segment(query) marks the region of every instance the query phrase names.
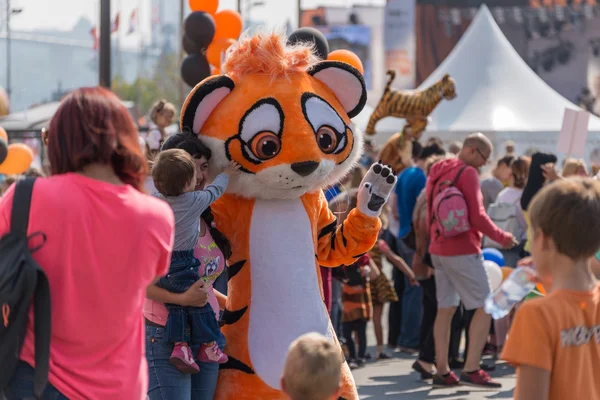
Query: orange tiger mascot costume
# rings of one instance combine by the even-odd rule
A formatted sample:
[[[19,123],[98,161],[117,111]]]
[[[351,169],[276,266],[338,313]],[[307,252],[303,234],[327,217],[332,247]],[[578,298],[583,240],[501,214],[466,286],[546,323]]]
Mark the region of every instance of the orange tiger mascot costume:
[[[211,179],[233,160],[241,165],[241,173],[231,177],[227,191],[212,207],[217,226],[231,241],[233,253],[228,263],[229,288],[222,328],[227,341],[225,351],[230,360],[221,366],[215,400],[284,399],[280,381],[288,348],[292,341],[307,332],[317,332],[337,341],[323,299],[319,265],[333,267],[354,262],[374,245],[380,228],[379,214],[397,179],[389,167],[378,164],[371,168],[360,187],[357,209],[351,211],[346,221],[338,226],[321,189],[336,182],[351,170],[362,153],[363,137],[350,120],[361,111],[366,101],[365,84],[361,74],[349,64],[331,61],[318,62],[310,48],[303,45],[287,47],[283,36],[273,33],[242,38],[229,49],[224,67],[227,74],[208,78],[196,86],[188,96],[181,111],[181,128],[193,131],[212,151],[209,167]],[[348,366],[345,362],[342,367],[343,384],[342,399],[357,400],[358,394]]]

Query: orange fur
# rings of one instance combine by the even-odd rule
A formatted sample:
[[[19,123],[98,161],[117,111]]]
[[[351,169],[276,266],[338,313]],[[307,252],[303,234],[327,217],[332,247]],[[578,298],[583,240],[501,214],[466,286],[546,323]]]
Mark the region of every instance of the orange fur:
[[[245,75],[260,74],[269,75],[273,79],[287,77],[296,72],[302,72],[318,61],[311,48],[305,45],[286,46],[285,37],[276,33],[260,33],[250,37],[242,38],[228,49],[224,69],[233,80],[240,79]]]
[[[314,245],[309,260],[296,267],[308,271],[314,267],[316,271],[315,283],[322,297],[320,265],[332,267],[352,263],[375,244],[380,227],[380,221],[353,210],[342,226],[335,229],[336,218],[329,209],[321,188],[338,180],[352,168],[359,158],[362,145],[362,133],[353,130],[351,120],[340,101],[326,84],[306,72],[317,60],[307,45],[287,47],[283,36],[272,33],[243,38],[229,49],[224,69],[236,86],[215,107],[196,134],[212,149],[211,174],[218,173],[231,159],[240,164],[243,172],[230,180],[228,192],[212,205],[217,226],[231,240],[233,253],[228,263],[230,269],[235,265],[234,273],[230,270],[226,313],[238,313],[239,318],[226,322],[222,329],[227,341],[225,352],[239,365],[222,365],[215,400],[252,399],[276,400],[286,398],[282,391],[274,389],[262,380],[252,362],[248,341],[252,315],[252,269],[262,265],[251,265],[251,253],[261,251],[260,244],[250,249],[253,211],[258,203],[271,200],[296,202],[300,199],[307,217]],[[280,140],[280,148],[276,155],[258,162],[247,156],[252,139],[242,139],[241,121],[253,107],[265,99],[276,102],[283,117],[281,131],[276,132]],[[318,143],[318,127],[314,128],[302,108],[303,95],[308,94],[316,96],[330,107],[327,114],[312,110],[313,122],[335,111],[345,126],[343,148],[334,152],[322,151]],[[308,161],[332,166],[326,176],[314,178],[310,175],[301,177],[292,170],[291,165]],[[342,397],[347,400],[358,400],[358,394],[348,366],[345,362],[342,367]],[[188,105],[199,103],[190,101],[203,86],[212,84],[208,78],[194,89],[184,104],[182,115],[188,115]],[[254,121],[250,133],[273,132],[273,127],[264,128],[259,121]],[[306,185],[306,189],[298,189],[286,187],[286,179]],[[325,311],[324,303],[304,309],[311,313]],[[280,287],[292,287],[298,283],[283,280]],[[278,302],[278,294],[272,294],[272,303]],[[336,340],[330,323],[328,330]]]

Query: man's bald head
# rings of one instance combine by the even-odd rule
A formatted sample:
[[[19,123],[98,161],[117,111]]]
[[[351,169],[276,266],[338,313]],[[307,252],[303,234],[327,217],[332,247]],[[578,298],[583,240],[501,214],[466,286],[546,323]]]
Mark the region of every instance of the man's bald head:
[[[463,146],[459,155],[459,158],[469,165],[479,168],[486,164],[491,155],[493,147],[491,142],[484,134],[477,132],[478,133],[473,133],[467,136],[463,143]]]
[[[467,136],[463,143],[463,147],[475,147],[486,154],[491,154],[493,147],[491,142],[483,133],[477,132],[478,133],[473,133]]]

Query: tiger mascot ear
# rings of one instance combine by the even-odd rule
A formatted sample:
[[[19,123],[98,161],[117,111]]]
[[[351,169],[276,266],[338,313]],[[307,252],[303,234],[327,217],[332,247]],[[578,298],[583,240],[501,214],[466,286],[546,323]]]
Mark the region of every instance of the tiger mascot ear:
[[[187,128],[197,135],[213,111],[224,98],[231,93],[235,85],[232,79],[225,75],[208,78],[208,79],[200,83],[190,92],[185,101],[182,108],[180,120],[180,127],[182,131]]]
[[[365,82],[361,73],[355,68],[349,64],[335,61],[322,61],[310,67],[307,71],[307,73],[323,83],[329,88],[341,103],[349,117],[353,118],[359,114],[365,106],[367,99],[367,92]]]

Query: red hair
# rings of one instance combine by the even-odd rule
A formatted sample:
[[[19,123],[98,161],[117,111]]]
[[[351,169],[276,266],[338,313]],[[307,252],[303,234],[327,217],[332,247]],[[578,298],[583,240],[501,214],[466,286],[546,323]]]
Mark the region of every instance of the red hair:
[[[143,182],[148,173],[148,165],[139,145],[138,132],[134,122],[128,111],[117,96],[109,90],[101,87],[79,88],[66,96],[62,101],[56,113],[51,120],[48,132],[48,156],[51,166],[51,174],[55,175],[81,171],[86,166],[94,163],[111,165],[116,175],[125,183],[131,185],[139,191],[143,191]]]

